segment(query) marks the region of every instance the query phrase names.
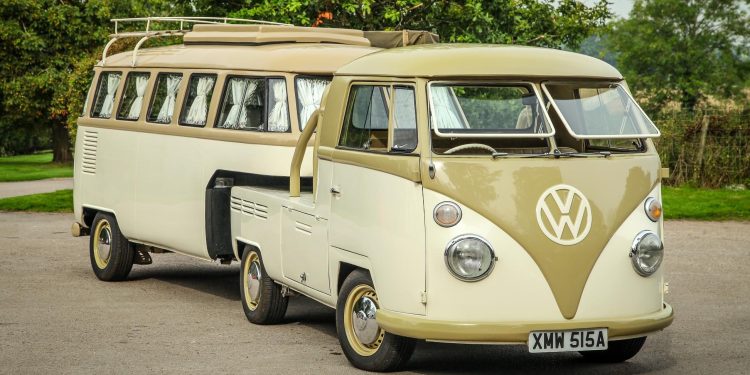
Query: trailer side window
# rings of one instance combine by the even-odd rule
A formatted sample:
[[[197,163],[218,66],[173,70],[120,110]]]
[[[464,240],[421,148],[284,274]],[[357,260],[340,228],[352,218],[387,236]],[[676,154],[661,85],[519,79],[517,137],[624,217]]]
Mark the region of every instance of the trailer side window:
[[[172,121],[176,99],[182,78],[182,74],[178,73],[159,73],[157,77],[156,84],[152,95],[152,99],[147,118],[147,122],[152,122],[164,124],[168,124]]]
[[[215,128],[253,131],[287,132],[290,130],[286,81],[282,78],[267,78],[239,77],[235,76],[228,79],[224,89],[221,107],[221,113],[216,123]]]
[[[127,75],[125,86],[122,97],[120,101],[117,119],[122,120],[138,120],[142,108],[143,98],[147,88],[150,75],[149,73],[137,72],[132,72]]]
[[[180,115],[180,124],[190,126],[205,126],[207,119],[208,110],[210,105],[216,78],[216,74],[193,74],[190,78],[187,95]]]
[[[263,130],[264,124],[265,80],[245,77],[231,77],[227,81],[223,97],[223,102],[221,108],[221,114],[216,125],[217,128],[245,130]]]
[[[387,87],[381,86],[358,85],[352,87],[347,106],[347,112],[339,144],[344,147],[358,149],[376,151],[386,151],[388,143],[388,111],[386,103]]]
[[[118,89],[121,76],[121,72],[102,72],[100,75],[99,82],[91,116],[101,118],[110,118],[114,107],[114,101],[117,90]]]
[[[297,77],[296,80],[297,107],[299,124],[300,130],[304,130],[305,125],[314,111],[319,108],[323,93],[328,85],[330,84],[330,78],[318,77]]]
[[[268,131],[277,132],[288,132],[290,129],[290,125],[288,105],[288,98],[285,79],[281,78],[268,79]]]

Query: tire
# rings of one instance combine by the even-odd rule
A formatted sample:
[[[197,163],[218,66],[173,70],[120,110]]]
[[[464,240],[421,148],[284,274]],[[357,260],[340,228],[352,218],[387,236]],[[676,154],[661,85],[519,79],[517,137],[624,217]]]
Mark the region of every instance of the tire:
[[[608,349],[600,351],[585,351],[579,352],[587,361],[601,363],[616,363],[623,362],[635,356],[641,349],[645,343],[646,337],[640,337],[632,339],[612,341],[608,342]]]
[[[133,266],[134,247],[122,234],[117,223],[115,216],[109,213],[99,212],[94,219],[90,236],[90,260],[94,273],[100,280],[107,281],[120,281],[126,279]]]
[[[248,320],[255,324],[265,325],[278,323],[283,320],[288,304],[288,298],[281,295],[281,287],[272,280],[267,274],[261,258],[260,252],[253,248],[247,247],[242,255],[240,281],[241,298],[244,312]]]
[[[373,283],[368,273],[361,270],[354,270],[345,280],[339,294],[336,311],[336,321],[337,335],[343,351],[347,358],[355,367],[368,371],[387,372],[396,371],[403,367],[412,355],[416,344],[416,339],[403,337],[388,333],[378,326],[374,318],[375,312],[379,306]],[[359,311],[357,322],[366,324],[363,329],[355,329],[355,319],[353,315],[355,310]]]

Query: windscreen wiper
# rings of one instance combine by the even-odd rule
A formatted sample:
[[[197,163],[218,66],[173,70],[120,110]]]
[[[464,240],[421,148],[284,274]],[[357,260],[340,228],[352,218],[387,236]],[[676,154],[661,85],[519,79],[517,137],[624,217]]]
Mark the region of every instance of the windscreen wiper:
[[[553,154],[555,158],[566,157],[577,157],[581,158],[594,157],[602,157],[606,158],[612,155],[612,153],[608,151],[582,152],[584,153],[572,152],[562,152],[558,150],[560,149],[555,149]]]
[[[496,158],[507,157],[530,158],[558,158],[575,157],[580,158],[597,157],[601,157],[608,158],[612,153],[608,151],[601,151],[581,153],[575,152],[562,152],[558,149],[556,149],[551,153],[540,153],[528,154],[518,153],[496,152],[492,154],[493,159]]]
[[[530,154],[518,153],[496,152],[492,154],[493,159],[497,158],[506,157],[530,158],[551,158],[555,155],[551,153],[536,153]]]

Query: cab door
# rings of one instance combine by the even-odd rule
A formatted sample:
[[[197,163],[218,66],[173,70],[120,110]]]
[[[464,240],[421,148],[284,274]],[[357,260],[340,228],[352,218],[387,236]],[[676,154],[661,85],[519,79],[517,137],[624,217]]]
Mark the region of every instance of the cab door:
[[[413,85],[373,84],[352,84],[350,91],[344,125],[333,158],[333,173],[330,191],[332,196],[329,235],[331,246],[367,257],[371,265],[370,271],[382,309],[415,314],[425,314],[421,300],[425,285],[425,259],[424,214],[417,148],[417,128],[415,110],[415,89]]]

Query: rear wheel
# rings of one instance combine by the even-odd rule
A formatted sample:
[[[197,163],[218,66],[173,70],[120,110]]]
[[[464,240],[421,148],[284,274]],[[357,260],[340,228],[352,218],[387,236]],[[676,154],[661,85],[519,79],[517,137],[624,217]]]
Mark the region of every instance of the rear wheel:
[[[273,324],[278,323],[283,320],[288,304],[288,297],[282,296],[281,287],[277,284],[267,275],[260,253],[256,249],[247,247],[242,256],[241,267],[240,286],[243,308],[246,316],[249,321],[256,324]]]
[[[646,337],[640,337],[632,339],[612,341],[608,342],[608,349],[599,351],[583,351],[579,353],[588,361],[603,363],[616,363],[625,361],[635,356],[640,350],[645,343]]]
[[[412,354],[416,343],[414,339],[394,335],[386,332],[377,324],[375,317],[379,304],[372,280],[366,272],[359,270],[355,270],[347,277],[342,286],[337,303],[336,314],[337,335],[345,355],[355,367],[369,371],[395,371],[399,369],[408,361]]]
[[[99,280],[110,281],[115,281],[124,280],[128,275],[132,268],[134,251],[133,246],[121,233],[115,217],[110,213],[99,212],[96,215],[92,224],[92,230],[90,236],[90,259],[93,271]]]

